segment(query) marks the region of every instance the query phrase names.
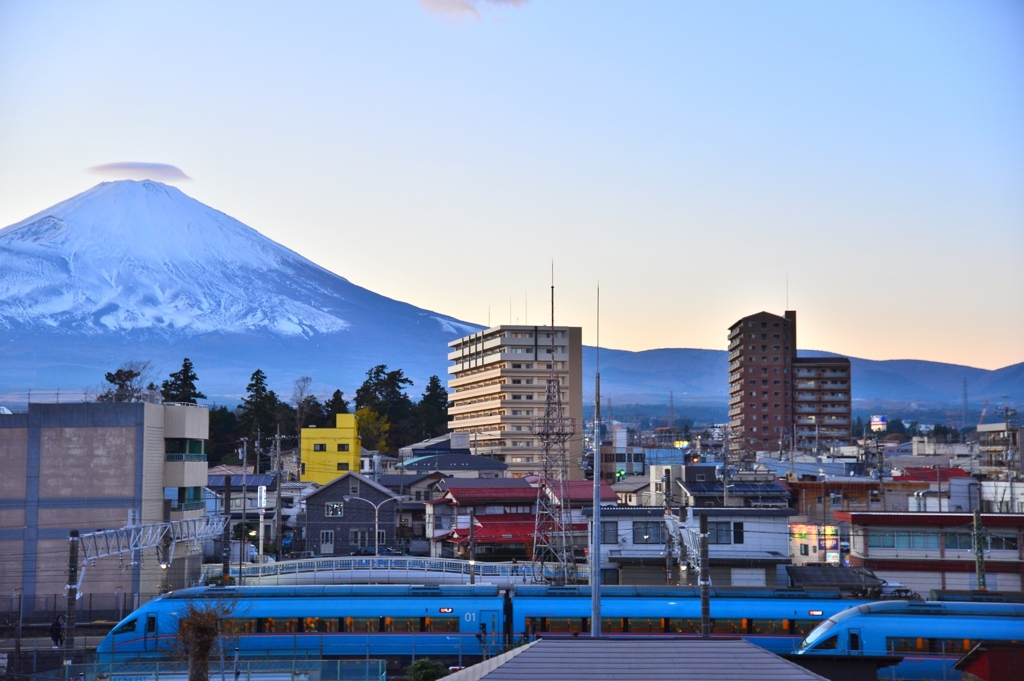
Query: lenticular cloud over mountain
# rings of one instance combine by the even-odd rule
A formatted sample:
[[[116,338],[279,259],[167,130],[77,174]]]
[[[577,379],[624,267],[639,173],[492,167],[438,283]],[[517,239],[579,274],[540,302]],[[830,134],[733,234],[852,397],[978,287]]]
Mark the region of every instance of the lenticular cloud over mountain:
[[[126,180],[102,184],[0,231],[0,330],[4,359],[17,365],[17,358],[32,355],[40,366],[90,366],[107,371],[126,359],[157,359],[165,355],[172,368],[175,356],[202,357],[209,348],[207,373],[235,365],[244,389],[244,372],[276,365],[313,376],[331,374],[333,384],[346,385],[375,363],[403,366],[414,377],[444,372],[447,341],[479,327],[375,294],[318,266],[240,222],[160,182]],[[23,372],[48,384],[62,377],[26,365]],[[56,342],[51,356],[39,355]]]

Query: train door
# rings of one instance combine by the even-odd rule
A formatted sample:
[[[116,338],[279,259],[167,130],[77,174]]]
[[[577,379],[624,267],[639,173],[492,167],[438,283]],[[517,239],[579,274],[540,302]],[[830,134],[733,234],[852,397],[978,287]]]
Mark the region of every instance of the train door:
[[[149,613],[146,618],[144,632],[144,649],[147,651],[154,651],[158,649],[158,639],[157,616],[155,613]]]
[[[479,630],[482,635],[482,643],[487,647],[488,651],[492,651],[495,645],[500,643],[500,639],[498,636],[500,625],[500,612],[497,610],[480,610],[478,618]]]
[[[862,642],[860,629],[853,628],[848,630],[848,651],[851,653],[862,653]]]

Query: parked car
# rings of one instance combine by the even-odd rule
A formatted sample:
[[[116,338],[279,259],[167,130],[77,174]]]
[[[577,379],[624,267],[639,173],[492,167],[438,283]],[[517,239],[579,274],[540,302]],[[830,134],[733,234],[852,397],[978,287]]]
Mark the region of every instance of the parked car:
[[[380,546],[376,553],[374,547],[368,546],[352,552],[350,555],[355,556],[372,556],[376,555],[385,556],[393,556],[402,555],[398,551],[390,547],[384,546]]]

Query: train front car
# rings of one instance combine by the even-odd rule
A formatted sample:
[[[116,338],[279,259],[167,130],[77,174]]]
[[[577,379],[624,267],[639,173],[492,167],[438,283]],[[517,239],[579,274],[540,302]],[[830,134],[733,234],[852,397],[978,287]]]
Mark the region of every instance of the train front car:
[[[715,589],[711,601],[711,630],[713,636],[740,636],[772,652],[789,653],[801,639],[824,619],[862,601],[842,600],[836,590],[810,590],[728,587]],[[602,634],[617,637],[658,635],[699,636],[701,631],[701,606],[697,589],[688,587],[608,586],[602,589]],[[562,587],[525,586],[515,587],[512,598],[511,629],[515,638],[533,638],[538,636],[589,635],[590,587]]]
[[[377,586],[326,586],[211,588],[188,589],[169,594],[147,604],[128,617],[105,638],[98,650],[100,662],[166,658],[174,654],[179,621],[189,607],[217,610],[221,620],[221,633],[218,642],[230,656],[237,650],[241,658],[410,658],[423,655],[450,660],[455,664],[478,659],[502,650],[504,631],[504,599],[495,586],[452,586],[430,587],[385,585]]]
[[[807,635],[795,652],[804,655],[896,655],[905,658],[894,669],[895,677],[908,680],[959,679],[959,673],[952,669],[953,664],[979,641],[1024,641],[1024,606],[1017,604],[991,603],[886,601],[852,607],[826,620]]]

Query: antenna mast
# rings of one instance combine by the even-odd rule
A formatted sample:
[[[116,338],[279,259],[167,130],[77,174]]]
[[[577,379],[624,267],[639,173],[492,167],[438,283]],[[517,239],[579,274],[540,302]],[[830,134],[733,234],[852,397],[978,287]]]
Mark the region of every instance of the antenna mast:
[[[541,476],[538,485],[537,508],[532,562],[534,579],[556,585],[575,584],[576,580],[575,558],[573,548],[566,443],[575,434],[573,420],[564,416],[561,394],[561,382],[557,372],[554,315],[554,279],[552,262],[550,346],[549,353],[550,368],[543,417],[533,420],[533,428],[542,446]]]

